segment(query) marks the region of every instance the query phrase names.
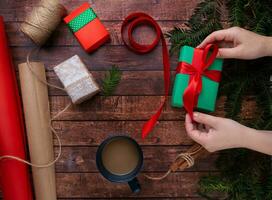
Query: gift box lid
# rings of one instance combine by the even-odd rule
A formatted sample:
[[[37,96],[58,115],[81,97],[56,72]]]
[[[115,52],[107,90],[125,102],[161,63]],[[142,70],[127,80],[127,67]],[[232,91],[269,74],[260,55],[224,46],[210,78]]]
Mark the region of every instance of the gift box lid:
[[[97,16],[91,7],[89,3],[84,3],[78,8],[73,11],[67,16],[64,19],[65,23],[67,23],[67,24],[71,30],[71,31],[75,33],[76,32],[82,28],[90,22],[94,20]]]
[[[88,2],[86,2],[84,3],[79,7],[74,10],[67,16],[63,19],[66,24],[67,22],[67,24],[71,21],[76,17],[82,13],[86,10],[92,7],[91,6]]]

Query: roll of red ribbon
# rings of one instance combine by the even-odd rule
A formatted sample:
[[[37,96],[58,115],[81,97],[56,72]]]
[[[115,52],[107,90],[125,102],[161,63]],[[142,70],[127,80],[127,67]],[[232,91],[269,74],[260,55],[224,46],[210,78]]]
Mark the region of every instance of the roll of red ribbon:
[[[169,92],[170,84],[170,67],[169,56],[167,46],[162,32],[160,27],[154,19],[150,16],[144,13],[133,13],[128,16],[124,20],[121,28],[121,32],[122,38],[126,46],[132,51],[136,53],[144,54],[149,52],[153,50],[158,44],[161,39],[162,47],[163,64],[164,74],[164,82],[165,94],[163,98],[163,101],[158,110],[144,125],[142,131],[142,138],[144,138],[151,132],[159,118],[166,101]],[[151,44],[147,45],[140,44],[135,41],[132,35],[134,29],[141,24],[145,24],[150,26],[154,28],[156,32],[156,38]],[[127,41],[125,38],[125,28],[128,27],[127,32]]]
[[[15,74],[12,63],[6,36],[5,32],[3,19],[0,15],[0,87],[0,156],[6,155],[10,155],[25,159],[24,131],[20,100],[17,87]],[[6,159],[2,159],[0,162],[0,183],[3,196],[5,200],[32,200],[32,195],[28,171],[26,164],[14,160]]]

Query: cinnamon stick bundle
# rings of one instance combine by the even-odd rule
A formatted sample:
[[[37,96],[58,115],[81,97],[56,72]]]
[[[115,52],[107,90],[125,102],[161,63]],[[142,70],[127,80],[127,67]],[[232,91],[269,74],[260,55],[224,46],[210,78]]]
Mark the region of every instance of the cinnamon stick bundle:
[[[208,152],[198,144],[194,144],[190,149],[189,147],[188,153],[193,152],[197,152],[191,155],[194,160],[196,160],[201,157],[208,154]],[[170,167],[171,171],[172,172],[176,172],[178,170],[183,170],[187,168],[188,168],[188,165],[187,161],[182,158],[178,158],[178,159],[174,161]]]

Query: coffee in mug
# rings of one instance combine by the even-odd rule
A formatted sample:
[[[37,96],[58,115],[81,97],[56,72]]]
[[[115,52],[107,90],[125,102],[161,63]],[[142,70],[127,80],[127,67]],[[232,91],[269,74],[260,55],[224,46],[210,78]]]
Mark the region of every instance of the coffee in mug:
[[[104,148],[102,152],[102,161],[106,169],[113,174],[121,176],[121,175],[125,175],[130,173],[131,172],[136,168],[139,161],[138,149],[137,148],[134,143],[127,139],[121,138],[117,139],[114,139],[107,144]]]
[[[97,166],[100,172],[104,177],[110,181],[115,182],[128,182],[130,187],[133,192],[140,192],[140,186],[136,177],[140,171],[142,167],[143,163],[143,154],[140,147],[135,140],[129,137],[125,136],[115,136],[105,140],[99,147],[97,151],[96,162],[97,162]]]

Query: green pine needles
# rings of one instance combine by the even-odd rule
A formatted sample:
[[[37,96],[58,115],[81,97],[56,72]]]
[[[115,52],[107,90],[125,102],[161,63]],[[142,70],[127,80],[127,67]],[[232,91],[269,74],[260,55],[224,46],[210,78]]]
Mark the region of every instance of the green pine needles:
[[[191,17],[187,24],[188,29],[183,29],[176,27],[165,35],[170,38],[171,46],[170,53],[172,54],[179,51],[180,47],[184,45],[196,46],[208,35],[215,30],[222,29],[221,20],[221,16],[220,12],[222,5],[222,1],[207,0],[200,3],[195,10],[194,14]]]
[[[257,129],[272,130],[272,82],[269,77],[272,75],[272,58],[262,58],[250,61],[238,60],[225,60],[224,65],[223,78],[221,84],[220,93],[226,96],[225,108],[226,116],[246,125]],[[171,54],[179,52],[181,46],[185,45],[196,46],[208,35],[216,30],[222,29],[223,24],[231,26],[239,26],[263,35],[272,36],[272,2],[269,0],[205,0],[199,3],[185,29],[176,27],[165,35],[169,37],[171,44]],[[201,178],[199,185],[199,191],[202,196],[208,199],[245,200],[272,200],[272,180],[271,157],[245,149],[221,151],[217,163],[217,167],[220,171],[220,175],[211,175]],[[246,96],[251,97],[256,100],[257,110],[252,118],[248,119],[244,119],[241,113],[243,102]],[[228,17],[222,9],[226,8],[228,12]]]
[[[119,83],[120,82],[122,73],[118,67],[119,66],[113,65],[111,69],[108,71],[103,80],[102,87],[103,94],[106,96],[108,96],[112,95]]]

